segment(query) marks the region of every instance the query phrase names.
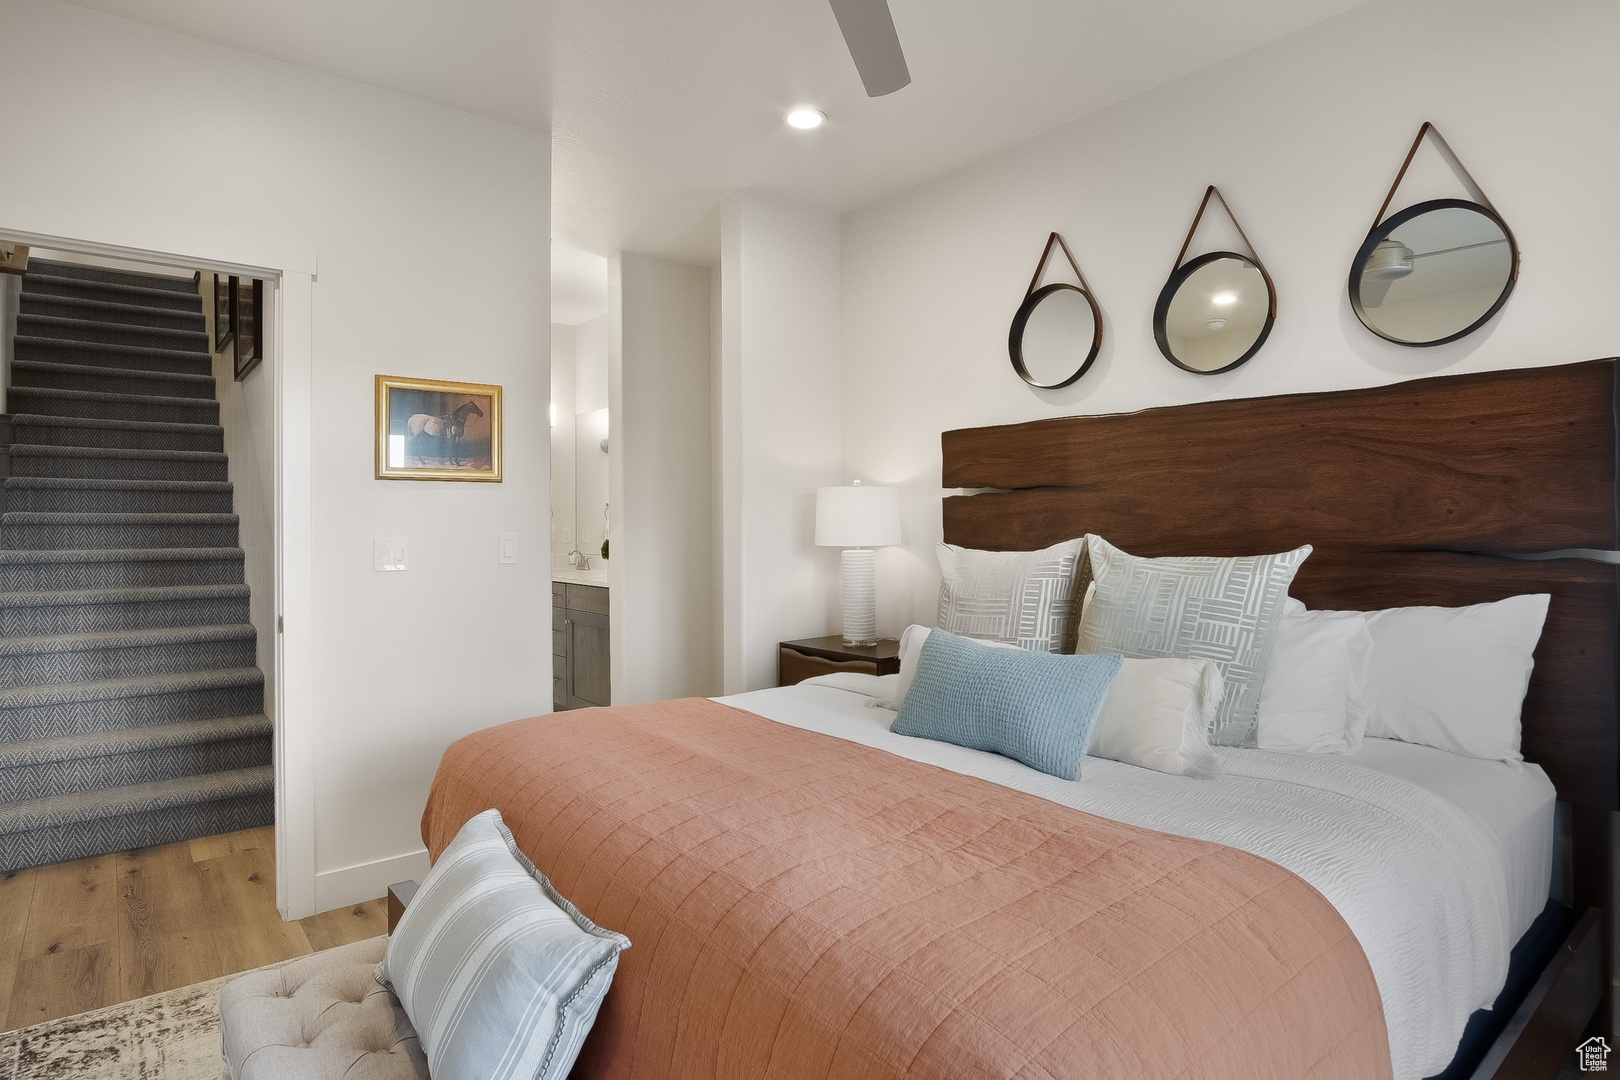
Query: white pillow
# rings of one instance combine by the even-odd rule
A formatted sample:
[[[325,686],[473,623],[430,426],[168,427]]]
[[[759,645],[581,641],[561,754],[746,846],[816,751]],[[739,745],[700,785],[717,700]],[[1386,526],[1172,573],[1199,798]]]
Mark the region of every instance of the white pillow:
[[[1207,778],[1218,774],[1218,767],[1206,735],[1225,690],[1217,665],[1206,659],[1126,659],[1112,682],[1093,725],[1086,755],[1115,760],[1167,773]],[[930,628],[912,624],[901,635],[899,654],[900,667],[894,699],[872,704],[898,711],[910,689],[922,647],[931,632]],[[979,644],[994,648],[1017,648],[1003,643],[973,639]]]
[[[1108,691],[1094,725],[1086,752],[1088,756],[1110,759],[1166,773],[1209,779],[1219,774],[1219,768],[1207,734],[1224,695],[1224,684],[1217,665],[1209,659],[1126,658]]]
[[[1319,612],[1308,612],[1298,600],[1287,599],[1259,700],[1257,744],[1260,748],[1325,753],[1347,753],[1359,747],[1368,722],[1364,699],[1364,685],[1372,648],[1372,637],[1365,618],[1326,616]]]
[[[937,622],[941,628],[955,635],[982,640],[993,640],[1039,651],[1061,652],[1070,626],[1082,541],[1078,538],[1036,551],[1022,552],[983,551],[939,543],[937,552],[942,574]]]
[[[1501,761],[1520,767],[1520,715],[1549,601],[1549,593],[1515,596],[1497,602],[1456,608],[1417,606],[1365,612],[1314,612],[1317,617],[1364,618],[1374,642],[1362,699],[1369,716],[1367,735],[1422,744],[1470,757]]]

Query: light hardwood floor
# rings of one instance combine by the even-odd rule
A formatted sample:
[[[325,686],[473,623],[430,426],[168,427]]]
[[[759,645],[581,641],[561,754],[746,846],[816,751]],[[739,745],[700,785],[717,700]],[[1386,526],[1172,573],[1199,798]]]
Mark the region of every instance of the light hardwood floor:
[[[383,899],[293,922],[283,922],[275,908],[274,833],[269,827],[0,875],[0,1030],[9,1030],[245,970],[387,932]]]

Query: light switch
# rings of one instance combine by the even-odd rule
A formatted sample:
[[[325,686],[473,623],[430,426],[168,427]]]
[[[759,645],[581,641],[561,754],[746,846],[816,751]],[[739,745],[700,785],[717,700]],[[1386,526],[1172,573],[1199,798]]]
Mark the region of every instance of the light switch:
[[[502,564],[517,564],[517,533],[499,533],[498,562]]]
[[[375,539],[374,544],[374,572],[388,572],[407,571],[409,567],[409,542],[405,539]]]

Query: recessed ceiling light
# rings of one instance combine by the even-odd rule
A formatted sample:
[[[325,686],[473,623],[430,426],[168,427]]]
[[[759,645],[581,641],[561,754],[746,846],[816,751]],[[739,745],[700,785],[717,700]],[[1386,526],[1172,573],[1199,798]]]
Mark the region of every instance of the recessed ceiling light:
[[[1222,292],[1213,295],[1211,298],[1212,303],[1218,306],[1228,306],[1234,303],[1237,298],[1235,294],[1231,292]]]
[[[787,113],[785,119],[789,126],[802,130],[810,130],[820,127],[826,120],[825,114],[818,110],[807,106],[794,107]]]

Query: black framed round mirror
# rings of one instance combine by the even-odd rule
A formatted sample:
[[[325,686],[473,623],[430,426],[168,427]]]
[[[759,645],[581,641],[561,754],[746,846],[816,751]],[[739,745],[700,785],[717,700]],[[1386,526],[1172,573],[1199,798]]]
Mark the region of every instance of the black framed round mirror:
[[[1436,199],[1409,206],[1373,227],[1355,256],[1349,278],[1349,299],[1358,318],[1372,333],[1397,344],[1416,347],[1436,346],[1459,339],[1479,329],[1503,307],[1517,282],[1519,255],[1515,239],[1504,220],[1490,207],[1464,199]]]
[[[1040,287],[1028,294],[1013,318],[1009,333],[1009,352],[1013,368],[1026,383],[1039,389],[1059,389],[1075,383],[1092,365],[1099,353],[1102,339],[1102,320],[1099,306],[1088,291],[1074,284],[1054,283]]]
[[[1161,290],[1153,315],[1154,337],[1161,352],[1173,364],[1195,374],[1212,374],[1232,370],[1249,360],[1263,346],[1275,322],[1276,292],[1270,276],[1256,260],[1233,251],[1215,251],[1196,257],[1177,267]]]

